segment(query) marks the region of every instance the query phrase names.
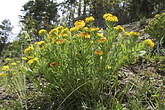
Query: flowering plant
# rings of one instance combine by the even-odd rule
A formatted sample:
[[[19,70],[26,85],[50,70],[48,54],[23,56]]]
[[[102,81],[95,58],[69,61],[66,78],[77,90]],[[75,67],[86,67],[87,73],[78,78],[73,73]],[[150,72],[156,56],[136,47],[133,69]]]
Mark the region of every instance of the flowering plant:
[[[14,104],[18,103],[17,104],[17,107],[24,108],[27,110],[27,93],[28,95],[26,81],[27,81],[26,79],[26,75],[21,72],[21,68],[23,63],[24,63],[26,62],[22,61],[18,58],[8,58],[6,59],[5,60],[5,61],[7,65],[4,65],[1,70],[2,70],[2,73],[0,73],[0,80],[2,85],[5,90],[5,92],[9,94],[12,97],[18,97],[13,101],[16,103],[11,103],[14,105],[12,106],[16,106]]]
[[[64,28],[60,26],[52,30],[48,33],[44,30],[39,30],[39,35],[43,36],[45,40],[31,45],[24,51],[25,53],[24,59],[29,60],[22,66],[21,71],[27,75],[36,86],[44,92],[53,97],[53,100],[58,100],[59,108],[65,101],[78,102],[85,99],[88,101],[95,97],[98,98],[103,93],[100,91],[107,91],[107,87],[112,81],[113,86],[117,86],[119,70],[122,66],[129,64],[134,63],[140,52],[145,49],[144,47],[147,42],[137,43],[138,37],[140,33],[134,32],[125,32],[124,28],[118,25],[119,26],[114,27],[116,21],[117,23],[118,21],[117,17],[110,14],[106,14],[102,17],[105,19],[107,27],[105,31],[105,35],[98,33],[99,28],[91,26],[94,20],[93,16],[86,19],[86,23],[90,23],[88,25],[82,20],[76,21],[75,26],[70,29]],[[89,27],[85,27],[86,24]]]
[[[157,41],[161,39],[161,38],[165,36],[165,27],[164,29],[165,25],[165,13],[160,14],[162,15],[156,14],[155,17],[149,22],[148,26],[145,27],[145,32],[147,32],[150,36],[151,37],[157,40]]]

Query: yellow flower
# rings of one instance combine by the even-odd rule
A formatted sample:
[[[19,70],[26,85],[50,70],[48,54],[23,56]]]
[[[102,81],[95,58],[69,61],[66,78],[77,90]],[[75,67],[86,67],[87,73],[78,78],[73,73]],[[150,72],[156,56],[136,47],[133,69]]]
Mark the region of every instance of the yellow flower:
[[[9,69],[9,66],[2,66],[4,67],[0,70],[6,71],[5,70]]]
[[[28,59],[34,58],[32,56],[28,56]]]
[[[62,39],[60,40],[59,40],[55,43],[58,44],[62,44],[66,42],[66,39]]]
[[[18,64],[14,63],[11,63],[12,66],[16,66]]]
[[[50,67],[54,67],[58,66],[58,63],[56,62],[52,62],[51,64],[50,62]]]
[[[39,36],[44,37],[46,35],[47,31],[45,29],[41,29],[39,32]]]
[[[133,35],[135,35],[139,36],[141,34],[138,32],[134,32]]]
[[[34,59],[35,61],[39,59],[37,58],[36,56]]]
[[[157,14],[153,17],[159,17],[161,15]]]
[[[44,48],[45,47],[41,47],[40,49],[39,47],[39,51],[43,50]]]
[[[107,21],[114,22],[118,22],[118,18],[115,16],[108,16],[104,19]]]
[[[67,37],[69,35],[65,33],[60,34],[64,37]]]
[[[22,61],[17,61],[15,62],[20,63]]]
[[[152,48],[154,47],[154,42],[150,39],[148,39],[144,41],[151,47],[149,48]]]
[[[77,31],[75,27],[72,27],[71,29],[70,27],[70,31],[71,33]]]
[[[91,40],[90,43],[93,44],[93,40]]]
[[[4,73],[0,73],[0,76],[3,77],[6,75]]]
[[[93,28],[89,30],[93,31],[98,31],[100,29],[97,27],[93,27]]]
[[[104,34],[97,33],[97,35],[101,38],[105,37],[102,35]]]
[[[50,43],[55,43],[55,41],[56,41],[54,37],[51,38],[52,42]]]
[[[51,44],[49,43],[47,43],[46,46],[47,47]]]
[[[100,50],[96,50],[95,53],[97,55],[103,55],[103,52]]]
[[[112,17],[113,15],[109,13],[107,13],[103,15],[103,18],[106,19],[108,17]]]
[[[117,17],[112,15],[112,14],[107,13],[103,15],[103,18],[107,21],[114,22],[118,22],[118,18]]]
[[[11,61],[11,58],[8,58],[5,60],[10,61]]]
[[[62,26],[58,26],[56,29],[59,31],[63,29],[64,27]]]
[[[79,29],[84,27],[85,26],[85,22],[83,20],[79,20],[74,23],[76,29],[79,30]]]
[[[28,47],[28,48],[24,50],[25,55],[26,54],[35,49],[31,46]]]
[[[29,60],[28,63],[30,65],[39,59],[36,57],[34,58]]]
[[[27,60],[27,58],[26,57],[22,57],[23,60]]]
[[[84,32],[80,33],[80,35],[79,36],[81,37],[88,38],[92,37],[87,33]]]
[[[87,27],[84,27],[85,32],[86,31],[87,31],[91,30]]]
[[[49,33],[49,34],[48,38],[52,38],[54,36],[59,32],[58,29],[54,28],[56,29],[52,29]]]
[[[61,33],[61,34],[68,33],[70,34],[70,32],[68,28],[66,28],[62,30]]]
[[[122,31],[124,32],[125,31],[123,27],[119,25],[115,26],[117,27],[113,27],[115,28],[113,29],[119,31],[117,30]]]
[[[149,25],[151,25],[155,20],[155,18],[154,18],[149,21]]]
[[[96,20],[91,16],[89,18],[88,16],[85,20],[86,23]]]
[[[126,36],[130,36],[129,32],[125,32],[124,35]]]
[[[131,31],[132,32],[125,32],[124,35],[129,36],[130,36],[130,37],[134,35],[139,36],[141,34],[139,32],[135,32]]]
[[[38,43],[37,41],[37,46],[39,46],[45,43],[44,41],[39,41]]]
[[[97,41],[100,43],[102,43],[106,42],[106,38],[103,38]]]

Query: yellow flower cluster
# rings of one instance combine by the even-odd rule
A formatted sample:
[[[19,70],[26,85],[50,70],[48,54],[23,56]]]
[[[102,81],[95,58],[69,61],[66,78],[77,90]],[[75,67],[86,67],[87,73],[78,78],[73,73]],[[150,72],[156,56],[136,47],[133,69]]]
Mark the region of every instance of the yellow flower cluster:
[[[151,47],[149,48],[152,48],[154,47],[154,42],[150,39],[148,39],[144,41]]]
[[[63,37],[67,37],[69,33],[70,35],[71,33],[68,28],[64,28],[66,29],[61,30],[61,36]]]
[[[24,50],[24,54],[26,54],[31,51],[35,49],[31,46],[28,47],[28,48]]]
[[[39,32],[39,36],[44,37],[46,35],[47,31],[45,29],[41,29]]]
[[[113,14],[107,13],[103,15],[103,18],[107,21],[114,22],[118,22],[118,18],[117,17],[112,15]]]
[[[61,32],[63,28],[65,28],[63,26],[59,26],[56,28],[52,29],[49,33],[49,34],[48,38],[52,38],[57,35],[60,37],[60,33],[64,33],[62,32]],[[63,30],[64,32],[65,30],[66,29]]]
[[[77,31],[75,27],[72,27],[71,29],[70,27],[70,31],[71,33]]]
[[[9,69],[9,66],[3,66],[2,71],[7,71],[5,70]]]
[[[39,59],[36,57],[34,58],[29,60],[28,63],[30,65]]]
[[[81,32],[79,36],[85,38],[90,38],[91,37],[88,33],[82,32],[82,34]]]
[[[112,15],[113,14],[107,13],[103,15],[103,18],[106,19],[108,17],[114,16]]]
[[[66,39],[62,39],[60,40],[59,40],[55,43],[58,44],[62,44],[66,42]]]
[[[61,30],[61,34],[66,33],[70,33],[69,29],[68,28],[64,28],[66,29]]]
[[[89,30],[92,31],[98,31],[100,29],[97,27],[93,27]]]
[[[91,17],[87,17],[85,20],[86,23],[96,20],[92,17],[94,16],[89,16]]]
[[[85,32],[86,31],[90,31],[91,30],[87,27],[84,27]]]
[[[85,26],[85,22],[83,20],[79,20],[74,23],[76,30],[80,30],[79,29],[84,27]]]
[[[114,30],[121,31],[125,32],[123,31],[125,31],[123,27],[119,25],[118,24],[115,28],[114,26]]]
[[[37,41],[37,46],[39,46],[45,43],[45,41],[39,41],[38,43]]]
[[[61,26],[58,26],[56,29],[56,30],[60,31],[65,27]]]
[[[125,32],[124,35],[129,36],[130,36],[130,37],[134,35],[139,36],[141,34],[139,32],[135,32],[131,31],[132,32]]]
[[[149,25],[150,25],[154,22],[156,22],[156,21],[161,19],[161,17],[165,16],[165,13],[160,14],[162,15],[156,14],[154,17],[154,18],[149,21]],[[147,27],[147,26],[146,25],[146,27]]]
[[[58,34],[58,29],[56,28],[54,29],[52,29],[49,33],[48,39],[49,38],[51,38],[56,35],[57,32]]]

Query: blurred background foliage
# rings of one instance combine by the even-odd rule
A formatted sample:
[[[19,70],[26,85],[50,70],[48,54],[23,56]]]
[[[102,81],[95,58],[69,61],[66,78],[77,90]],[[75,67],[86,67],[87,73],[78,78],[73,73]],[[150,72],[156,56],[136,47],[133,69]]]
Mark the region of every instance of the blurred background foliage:
[[[154,17],[155,14],[162,13],[165,8],[165,0],[64,0],[60,2],[56,0],[29,0],[29,1],[25,3],[22,7],[24,8],[21,10],[23,14],[19,15],[20,19],[21,29],[16,41],[13,41],[14,45],[19,45],[14,47],[12,46],[13,44],[8,41],[7,40],[12,31],[12,26],[10,22],[10,20],[4,20],[0,25],[0,46],[1,56],[3,56],[5,50],[6,52],[9,47],[11,52],[13,48],[16,53],[21,53],[21,49],[27,48],[25,47],[28,46],[28,42],[34,42],[39,41],[44,39],[38,35],[38,31],[41,29],[45,29],[49,32],[52,29],[60,25],[64,26],[65,27],[72,27],[74,26],[74,22],[81,19],[83,20],[87,17],[92,15],[95,19],[94,25],[101,28],[105,28],[105,24],[103,19],[102,16],[106,13],[110,13],[118,17],[119,20],[118,24],[122,25],[123,24],[127,24],[131,22],[140,20],[145,18],[150,18]],[[15,50],[16,47],[19,47],[22,46],[22,48]],[[12,55],[16,55],[13,52]]]

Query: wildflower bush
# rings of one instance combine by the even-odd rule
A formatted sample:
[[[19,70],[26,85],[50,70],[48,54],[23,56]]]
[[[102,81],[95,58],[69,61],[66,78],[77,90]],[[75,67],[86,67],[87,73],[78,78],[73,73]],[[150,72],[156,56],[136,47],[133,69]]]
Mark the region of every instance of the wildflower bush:
[[[62,106],[65,107],[72,108],[78,105],[82,105],[85,103],[92,106],[96,101],[100,101],[101,97],[104,93],[108,93],[108,86],[114,87],[114,88],[118,86],[118,79],[120,75],[118,71],[121,67],[126,65],[135,63],[137,58],[145,54],[145,51],[154,46],[154,43],[149,39],[141,43],[137,43],[138,38],[141,33],[135,32],[125,32],[124,28],[119,25],[115,26],[115,23],[119,21],[116,16],[108,13],[103,16],[105,20],[106,26],[105,34],[97,32],[101,29],[94,27],[93,24],[94,18],[91,16],[86,18],[84,23],[83,19],[75,22],[75,27],[70,28],[70,29],[60,26],[53,29],[48,33],[45,29],[39,30],[39,35],[43,37],[45,41],[40,41],[30,45],[29,47],[24,50],[24,57],[22,57],[23,64],[22,62],[20,69],[21,73],[17,72],[17,74],[22,74],[27,76],[33,83],[37,88],[43,92],[53,100],[57,104],[55,105],[59,110]],[[9,68],[3,67],[4,75],[8,73]],[[113,104],[117,104],[116,100],[112,99],[115,103]]]
[[[148,26],[145,27],[145,32],[147,32],[150,36],[151,37],[157,40],[157,41],[161,39],[165,36],[165,27],[164,29],[165,25],[165,13],[161,13],[163,14],[158,15],[160,14],[156,14],[154,18],[149,22]]]
[[[165,48],[164,50],[165,46],[165,13],[161,13],[163,14],[158,15],[160,14],[156,14],[154,18],[149,22],[148,26],[145,27],[145,32],[147,32],[150,36],[151,37],[157,42],[157,48],[159,48],[162,50],[158,50],[158,53],[161,53],[165,55]]]
[[[15,100],[11,102],[11,100],[6,100],[6,103],[10,103],[10,106],[13,106],[13,108],[18,109],[27,109],[27,101],[28,99],[27,94],[28,94],[26,90],[27,90],[26,77],[26,75],[22,73],[20,69],[22,65],[21,62],[22,61],[18,58],[14,58],[12,59],[10,58],[6,58],[5,61],[7,65],[4,65],[1,70],[3,71],[0,74],[0,81],[4,88],[7,94],[8,92],[9,94],[9,96],[13,98],[14,100],[15,98]],[[9,106],[5,106],[6,109]],[[22,63],[24,63],[23,61]]]

